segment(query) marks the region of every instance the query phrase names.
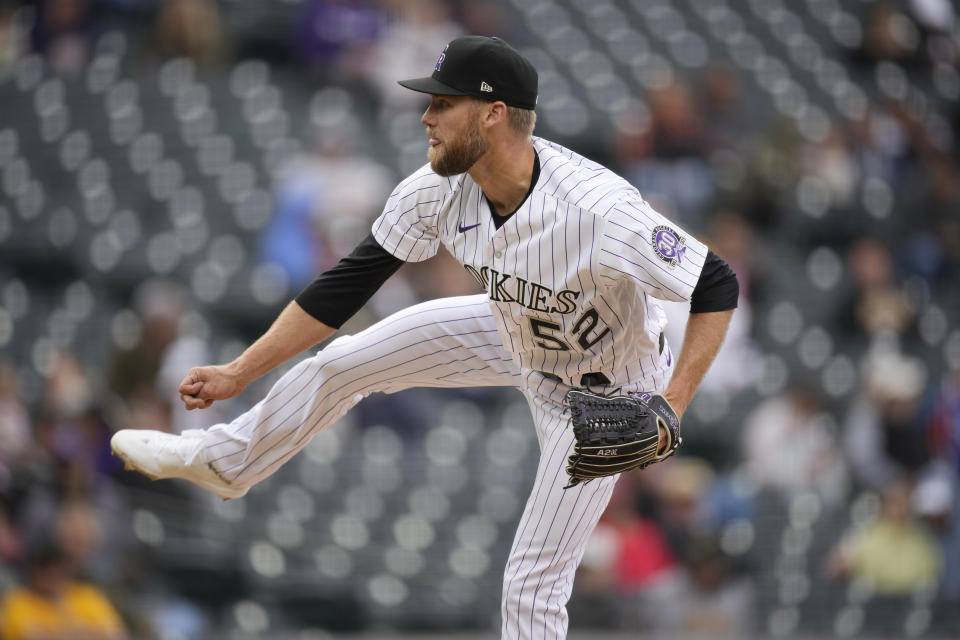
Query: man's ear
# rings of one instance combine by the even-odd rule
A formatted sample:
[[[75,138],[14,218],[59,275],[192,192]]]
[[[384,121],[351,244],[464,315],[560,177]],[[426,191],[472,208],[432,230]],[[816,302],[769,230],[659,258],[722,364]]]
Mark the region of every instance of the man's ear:
[[[483,125],[487,127],[493,126],[502,121],[506,121],[507,115],[507,107],[505,103],[501,101],[496,101],[488,103],[483,121]]]

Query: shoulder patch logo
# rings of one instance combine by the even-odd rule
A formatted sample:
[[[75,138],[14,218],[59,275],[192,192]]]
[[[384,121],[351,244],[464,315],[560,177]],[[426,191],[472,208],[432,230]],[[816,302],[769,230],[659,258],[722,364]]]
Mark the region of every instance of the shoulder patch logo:
[[[668,264],[671,268],[681,263],[686,249],[685,242],[685,238],[681,237],[678,233],[668,226],[661,225],[654,228],[651,237],[651,244],[657,257]]]
[[[485,82],[481,82],[481,85],[480,90],[483,92],[493,92],[493,87],[487,83]]]

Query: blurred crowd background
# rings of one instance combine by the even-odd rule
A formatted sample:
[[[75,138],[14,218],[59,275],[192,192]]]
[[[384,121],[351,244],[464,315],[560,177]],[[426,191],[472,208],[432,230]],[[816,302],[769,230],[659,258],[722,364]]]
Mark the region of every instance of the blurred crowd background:
[[[389,630],[468,630],[496,634],[501,570],[535,467],[536,441],[524,401],[511,390],[415,391],[369,399],[246,498],[225,503],[178,481],[150,483],[108,455],[111,432],[128,426],[178,431],[230,418],[258,400],[279,371],[230,402],[190,414],[178,406],[175,387],[190,366],[229,360],[260,334],[293,294],[362,239],[396,181],[425,162],[424,99],[394,82],[429,72],[445,42],[462,33],[496,34],[523,51],[541,72],[537,132],[617,170],[666,215],[708,243],[739,275],[742,299],[726,342],[685,420],[682,453],[667,463],[625,477],[588,546],[570,605],[572,630],[608,629],[639,637],[960,637],[960,53],[957,8],[947,0],[499,0],[488,2],[421,0],[0,0],[0,640],[58,637],[188,639]],[[405,266],[343,330],[349,333],[418,300],[477,291],[461,267],[442,255],[427,264]],[[673,304],[669,337],[677,351],[687,309]]]

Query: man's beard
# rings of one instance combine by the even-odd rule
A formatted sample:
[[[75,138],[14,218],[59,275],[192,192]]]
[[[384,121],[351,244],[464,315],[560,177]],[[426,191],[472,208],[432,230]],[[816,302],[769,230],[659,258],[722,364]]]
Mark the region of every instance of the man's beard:
[[[432,170],[437,174],[444,177],[467,172],[473,165],[487,150],[487,144],[483,137],[478,123],[472,121],[460,139],[444,141],[439,147],[432,147],[428,154]]]

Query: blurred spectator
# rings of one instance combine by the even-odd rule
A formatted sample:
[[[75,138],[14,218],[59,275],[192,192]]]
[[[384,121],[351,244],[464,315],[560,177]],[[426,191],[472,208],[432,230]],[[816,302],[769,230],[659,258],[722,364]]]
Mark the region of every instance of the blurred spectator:
[[[0,499],[0,593],[17,584],[18,578],[13,569],[16,563],[21,559],[23,551],[23,543],[22,536],[12,520],[8,511],[9,507],[7,496],[3,495]]]
[[[854,51],[853,59],[859,63],[868,64],[884,61],[889,61],[910,65],[919,63],[922,59],[920,47],[921,39],[918,27],[895,3],[883,0],[869,4],[866,10],[864,34],[861,46]]]
[[[640,599],[646,590],[672,572],[676,565],[673,553],[656,521],[642,514],[637,507],[637,498],[630,475],[620,478],[609,504],[590,538],[576,578],[576,607],[572,613],[579,623],[594,626],[635,626]]]
[[[591,552],[597,562],[590,567],[595,570],[602,565],[615,591],[622,595],[635,594],[653,582],[663,573],[675,565],[673,554],[656,522],[638,511],[634,491],[628,478],[622,478],[593,535],[598,539],[591,541]]]
[[[99,24],[95,16],[93,0],[38,0],[35,4],[37,12],[31,37],[33,50],[44,55],[52,69],[58,73],[72,74],[81,72],[91,55]]]
[[[741,185],[734,198],[738,209],[750,223],[758,234],[768,237],[775,237],[783,222],[784,207],[782,203],[789,189],[793,187],[800,174],[799,167],[802,143],[795,125],[781,118],[767,129],[762,131],[755,141],[741,151],[745,162],[744,173]]]
[[[490,3],[479,3],[468,0],[453,0],[453,17],[456,22],[462,25],[465,33],[484,35],[489,34],[495,34],[516,46],[523,44],[517,40],[525,35],[524,29],[515,22],[511,21],[500,6]]]
[[[379,213],[381,205],[395,184],[394,174],[387,167],[361,151],[359,138],[363,135],[361,125],[350,114],[337,111],[319,116],[324,122],[314,131],[314,151],[296,158],[283,170],[276,187],[277,209],[261,237],[261,259],[280,265],[286,271],[292,286],[300,289],[347,254],[369,233],[370,225]]]
[[[954,601],[960,599],[960,486],[957,467],[939,460],[928,466],[917,482],[911,501],[914,512],[922,522],[937,539],[943,561],[942,579],[940,585],[940,593],[944,598]]]
[[[700,87],[700,100],[707,143],[706,147],[710,152],[719,149],[736,149],[746,142],[743,137],[756,134],[755,123],[751,119],[749,105],[743,99],[739,76],[729,64],[717,62],[709,65],[705,71]]]
[[[0,76],[24,53],[25,45],[17,18],[16,3],[12,0],[0,0]]]
[[[944,264],[944,275],[947,279],[945,291],[956,291],[960,286],[960,220],[951,218],[944,221],[937,235],[940,250],[943,252]],[[960,172],[956,175],[960,178]]]
[[[59,514],[56,525],[56,534],[66,557],[77,571],[81,571],[89,562],[99,544],[100,534],[100,524],[94,509],[89,503],[79,500],[72,500],[63,505]]]
[[[322,82],[350,82],[368,73],[372,52],[387,23],[387,18],[377,0],[310,0],[301,7],[295,23],[295,48],[300,58]]]
[[[689,456],[679,456],[672,459],[666,464],[648,467],[639,476],[640,480],[649,486],[652,492],[654,514],[675,557],[682,558],[694,533],[707,527],[709,519],[715,515],[713,505],[708,503],[716,477],[715,469],[705,459]]]
[[[654,91],[650,96],[651,120],[652,126],[649,143],[649,153],[652,157],[665,160],[689,158],[701,158],[706,150],[706,133],[703,118],[698,109],[690,88],[687,84],[677,81],[667,87]]]
[[[762,291],[766,257],[765,250],[750,225],[739,212],[724,210],[715,215],[710,222],[710,234],[704,240],[713,251],[727,262],[736,274],[740,286],[737,312],[733,316],[722,346],[701,384],[700,390],[726,394],[735,394],[751,387],[759,377],[761,360],[757,346],[752,341],[754,296]],[[660,301],[668,318],[664,332],[673,353],[680,354],[689,317],[689,304]]]
[[[59,494],[66,498],[77,498],[86,497],[96,490],[97,473],[116,464],[110,460],[108,443],[111,432],[98,410],[93,408],[83,413],[69,418],[62,417],[53,421],[50,437],[50,445],[56,464],[56,469],[62,476],[59,480]]]
[[[905,481],[896,481],[883,491],[880,515],[851,533],[833,551],[827,567],[829,576],[846,578],[864,584],[881,596],[907,596],[919,589],[926,589],[934,586],[942,569],[942,559],[936,544],[929,532],[912,514],[910,501],[912,485]]]
[[[168,429],[177,432],[216,422],[227,408],[213,408],[206,412],[187,412],[180,404],[178,388],[185,370],[209,359],[209,347],[206,342],[206,324],[203,318],[192,309],[188,292],[181,284],[155,278],[141,283],[135,291],[132,302],[141,326],[138,339],[131,347],[119,348],[112,355],[107,376],[109,388],[122,402],[120,414],[113,417],[113,421],[130,427]]]
[[[57,417],[64,418],[73,418],[81,415],[93,406],[98,392],[85,369],[73,354],[66,352],[60,352],[55,355],[49,372],[46,378],[45,397],[47,410]]]
[[[9,486],[10,474],[22,461],[32,443],[30,419],[27,410],[20,397],[18,377],[14,369],[6,363],[0,363],[0,493]]]
[[[639,474],[629,474],[621,478],[608,507],[592,535],[576,578],[577,594],[572,603],[571,616],[576,623],[601,626],[615,615],[618,628],[649,629],[656,638],[692,637],[749,638],[752,615],[752,590],[748,581],[737,576],[731,559],[721,552],[707,520],[717,515],[708,503],[714,476],[709,465],[698,459],[681,457],[657,468],[652,467]]]
[[[957,223],[956,213],[960,208],[960,171],[951,158],[944,153],[930,154],[910,172],[912,179],[906,188],[897,227],[899,239],[898,254],[906,271],[920,276],[933,284],[950,284],[957,281],[956,272],[960,250],[955,230]]]
[[[914,476],[930,461],[930,453],[921,425],[919,406],[925,382],[925,371],[921,362],[894,352],[870,353],[863,363],[863,392],[854,400],[844,424],[843,447],[857,481],[864,487],[878,491],[904,476]]]
[[[847,252],[848,269],[852,280],[849,292],[838,304],[836,314],[836,326],[845,333],[848,339],[860,338],[861,345],[871,338],[881,335],[905,336],[915,328],[915,313],[911,304],[896,278],[892,258],[887,248],[878,240],[867,235],[856,240]]]
[[[752,307],[762,304],[765,293],[764,287],[772,258],[767,247],[764,246],[763,236],[756,231],[742,214],[736,210],[724,209],[714,214],[711,220],[707,240],[714,251],[724,259],[736,273],[740,287],[738,314],[745,310],[749,320]]]
[[[939,536],[943,547],[945,566],[942,590],[945,596],[955,600],[960,598],[960,366],[954,366],[933,387],[924,400],[920,415],[928,445],[935,460],[921,477],[914,495],[915,510],[928,521]]]
[[[926,439],[930,446],[932,454],[960,472],[960,365],[956,365],[938,380],[924,400],[920,415],[925,431]]]
[[[871,3],[866,10],[864,39],[860,47],[854,52],[853,59],[862,64],[870,64],[890,60],[906,67],[925,66],[933,62],[956,64],[957,44],[952,33],[956,20],[956,7],[948,0],[909,0],[902,3],[885,1]]]
[[[39,421],[37,441],[43,451],[42,460],[52,474],[51,499],[54,503],[65,500],[91,497],[97,489],[98,474],[114,467],[116,463],[110,459],[108,442],[111,432],[105,421],[98,404],[99,392],[88,373],[72,354],[60,353],[55,356],[45,381],[44,398],[44,412]]]
[[[449,41],[463,33],[463,28],[452,19],[448,5],[438,0],[393,0],[386,3],[392,10],[393,17],[378,42],[372,56],[372,63],[369,70],[369,81],[382,102],[381,111],[382,117],[386,119],[396,115],[398,111],[412,109],[419,110],[426,104],[422,96],[406,90],[396,83],[398,78],[412,77],[425,68],[432,68],[441,53],[436,43]]]
[[[123,410],[117,412],[116,424],[136,428],[154,428],[173,432],[172,406],[168,398],[163,398],[155,390],[144,387],[140,387],[127,396]]]
[[[24,457],[14,479],[11,496],[11,514],[20,532],[29,540],[36,540],[54,531],[76,570],[90,570],[102,579],[113,579],[123,567],[118,561],[124,527],[120,523],[127,514],[121,506],[114,485],[106,479],[121,463],[109,454],[109,438],[113,434],[96,405],[89,378],[71,355],[57,356],[47,378],[44,399],[45,412],[36,422],[34,446]],[[106,539],[101,537],[101,527],[106,531]]]
[[[737,574],[731,560],[721,550],[714,535],[703,534],[692,538],[686,551],[683,568],[654,587],[644,598],[644,620],[649,621],[649,629],[653,638],[709,638],[713,640],[739,640],[751,637],[754,615],[754,594],[749,579]]]
[[[832,208],[842,211],[849,210],[856,202],[860,180],[860,172],[850,148],[850,144],[844,131],[838,127],[833,126],[823,140],[807,146],[800,168],[804,175],[813,177],[824,187]]]
[[[109,389],[122,399],[129,399],[135,392],[152,389],[166,351],[178,336],[180,318],[186,312],[187,294],[180,285],[162,280],[152,280],[142,283],[135,292],[133,304],[141,324],[139,339],[132,347],[118,349],[112,356],[108,374]]]
[[[210,348],[205,339],[205,325],[193,326],[191,320],[200,318],[193,314],[185,314],[178,324],[179,335],[164,351],[154,382],[153,393],[143,392],[136,397],[136,418],[129,426],[146,427],[169,424],[171,433],[179,433],[187,429],[199,428],[220,421],[226,415],[224,406],[204,412],[186,411],[180,402],[178,389],[185,372],[198,363],[211,360]]]
[[[770,488],[788,495],[808,491],[816,492],[825,502],[836,505],[847,496],[847,472],[830,416],[816,394],[810,389],[796,385],[779,395],[763,401],[746,417],[743,435],[743,463],[748,477],[760,488]]]
[[[276,207],[273,215],[260,236],[260,255],[262,260],[280,266],[285,272],[291,287],[302,288],[322,271],[321,265],[330,265],[337,260],[325,247],[324,238],[314,217],[314,206],[325,196],[321,182],[310,167],[316,159],[300,157],[283,170],[275,190]]]
[[[97,587],[77,580],[68,558],[55,542],[42,540],[35,542],[28,555],[24,585],[7,592],[0,603],[0,639],[5,640],[41,640],[73,638],[88,640],[120,640],[128,636],[122,618],[107,598]]]
[[[224,60],[227,50],[226,36],[218,5],[210,0],[165,0],[160,7],[157,17],[155,35],[156,45],[160,54],[167,57],[187,57],[203,64],[215,64]]]
[[[641,137],[626,144],[620,143],[620,162],[625,176],[656,208],[686,227],[695,231],[702,230],[705,209],[712,195],[712,177],[706,161],[708,150],[708,136],[704,121],[688,86],[678,81],[668,87],[652,92],[649,98],[650,110],[650,127]]]
[[[935,153],[929,155],[922,164],[918,166],[918,174],[927,180],[916,189],[916,197],[924,199],[910,212],[908,229],[921,229],[936,232],[943,223],[954,217],[960,205],[960,169],[950,156],[942,153]]]
[[[123,527],[116,521],[117,513],[112,516],[100,513],[92,503],[84,499],[72,499],[61,505],[54,523],[56,536],[67,560],[76,575],[89,577],[101,583],[117,579],[123,568],[119,566],[124,548],[117,533]],[[107,524],[112,530],[105,531]]]
[[[757,503],[758,492],[756,487],[742,469],[735,469],[732,473],[718,474],[705,493],[701,529],[714,532],[724,530],[728,525],[735,524],[742,527],[745,523],[755,522],[758,514]],[[751,540],[749,544],[735,548],[730,552],[746,553],[752,545]]]
[[[873,104],[869,107],[864,117],[854,122],[850,133],[852,150],[857,160],[862,179],[876,178],[887,184],[897,184],[904,168],[909,166],[910,138],[905,124],[895,113],[885,106]]]

